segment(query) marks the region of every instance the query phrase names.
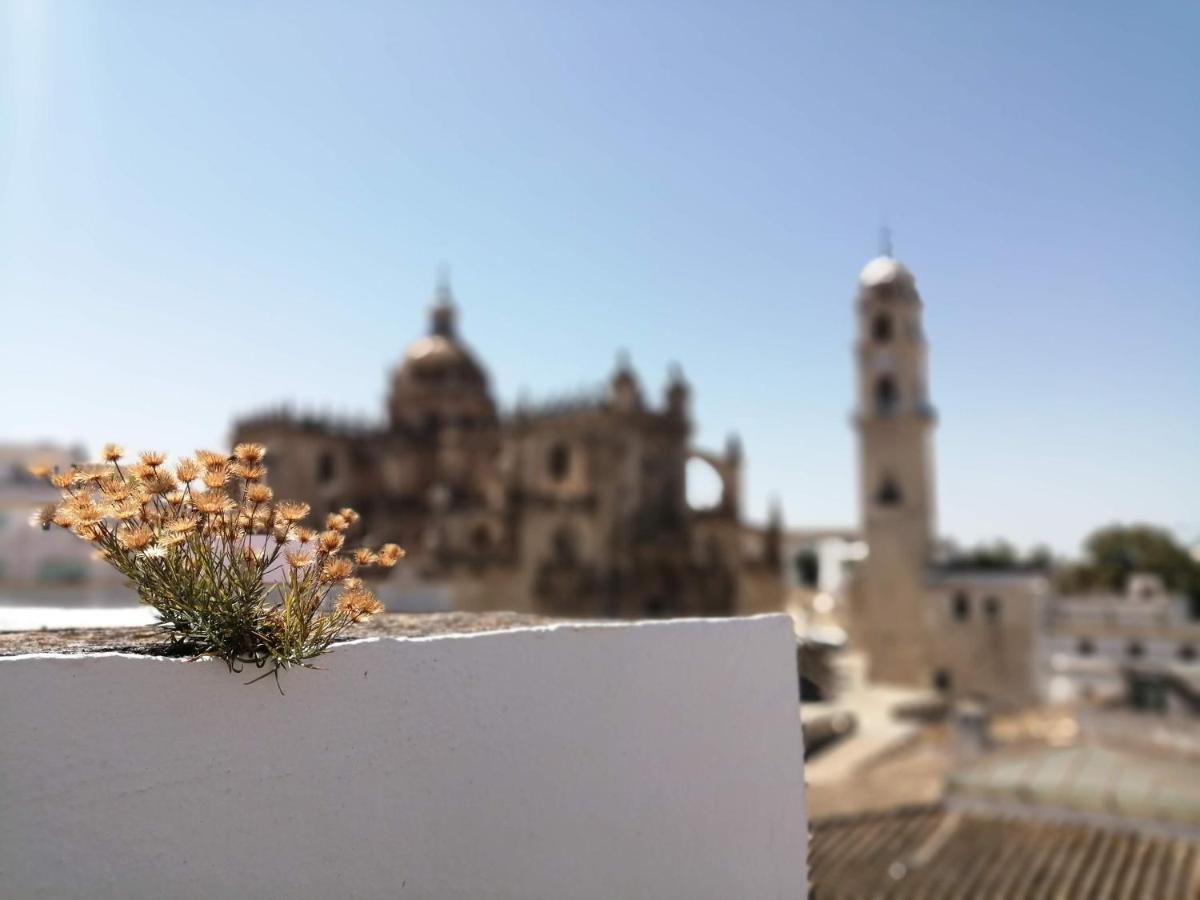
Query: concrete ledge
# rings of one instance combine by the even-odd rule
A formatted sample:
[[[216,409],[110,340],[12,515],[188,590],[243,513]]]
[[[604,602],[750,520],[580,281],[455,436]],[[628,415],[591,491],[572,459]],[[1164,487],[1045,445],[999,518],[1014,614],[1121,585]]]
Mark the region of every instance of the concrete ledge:
[[[68,655],[26,654],[0,659],[0,896],[88,898],[334,897],[493,898],[798,898],[806,895],[806,829],[794,641],[789,617],[548,626],[469,635],[367,639],[342,646],[321,661],[327,671],[286,673],[282,698],[269,680],[247,687],[220,664],[111,653]]]

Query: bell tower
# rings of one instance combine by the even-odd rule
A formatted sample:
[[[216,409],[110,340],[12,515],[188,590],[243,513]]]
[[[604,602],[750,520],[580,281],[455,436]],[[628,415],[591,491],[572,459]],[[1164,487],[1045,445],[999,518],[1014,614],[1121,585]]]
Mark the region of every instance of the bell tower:
[[[855,636],[869,656],[873,681],[929,685],[927,634],[926,572],[935,543],[932,435],[935,415],[928,398],[927,350],[922,327],[922,303],[911,271],[887,254],[869,262],[859,276],[857,303],[857,400],[854,420],[858,432],[861,521],[869,552],[855,587]]]

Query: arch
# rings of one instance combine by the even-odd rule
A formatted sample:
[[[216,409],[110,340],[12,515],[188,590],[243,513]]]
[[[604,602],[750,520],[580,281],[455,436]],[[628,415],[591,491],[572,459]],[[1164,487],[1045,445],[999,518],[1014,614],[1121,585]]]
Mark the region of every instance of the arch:
[[[899,390],[895,380],[891,375],[883,374],[876,379],[874,387],[874,399],[876,412],[882,415],[887,415],[895,412],[899,402]]]
[[[470,540],[472,548],[476,553],[486,553],[491,547],[491,533],[488,527],[483,524],[478,524],[471,530]]]
[[[888,343],[892,340],[894,332],[894,328],[892,316],[886,312],[879,312],[873,318],[871,324],[871,337],[877,343],[883,344]]]
[[[735,503],[736,472],[726,461],[714,454],[698,450],[692,450],[687,453],[685,464],[684,493],[689,508],[698,511],[733,507]]]
[[[999,622],[1001,615],[1001,602],[999,598],[993,595],[988,595],[983,602],[983,610],[986,620],[990,623],[994,624]]]
[[[558,441],[551,445],[546,454],[546,467],[551,479],[556,482],[563,482],[571,471],[572,457],[571,448],[564,442]]]
[[[551,544],[551,558],[558,565],[573,565],[578,558],[578,546],[575,534],[569,526],[562,525],[553,533]]]
[[[898,483],[892,475],[888,474],[884,478],[876,494],[876,501],[879,505],[889,507],[899,506],[903,501],[903,494]]]
[[[955,621],[964,622],[970,618],[971,607],[969,595],[964,591],[958,591],[952,596],[951,607],[951,613]]]
[[[322,451],[318,457],[316,467],[316,478],[318,482],[323,484],[333,480],[336,473],[336,461],[334,455],[328,451]]]

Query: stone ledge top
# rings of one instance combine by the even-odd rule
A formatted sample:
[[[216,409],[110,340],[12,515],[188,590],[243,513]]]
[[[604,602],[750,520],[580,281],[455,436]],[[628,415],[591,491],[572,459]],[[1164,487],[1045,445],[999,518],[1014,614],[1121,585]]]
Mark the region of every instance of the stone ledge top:
[[[499,631],[560,623],[565,620],[533,615],[499,611],[495,612],[403,613],[386,613],[349,628],[343,633],[346,640],[374,637],[426,637]],[[0,632],[0,657],[26,654],[98,652],[113,651],[153,654],[164,642],[162,633],[151,627],[126,627],[120,628],[69,629],[15,632]]]

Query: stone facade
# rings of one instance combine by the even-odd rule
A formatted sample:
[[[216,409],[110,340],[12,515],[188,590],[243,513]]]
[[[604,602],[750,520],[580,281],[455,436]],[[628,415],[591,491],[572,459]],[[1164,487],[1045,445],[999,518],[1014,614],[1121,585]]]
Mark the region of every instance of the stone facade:
[[[711,616],[782,609],[783,593],[778,520],[764,529],[749,528],[741,519],[740,485],[743,456],[736,438],[721,453],[707,453],[691,446],[690,389],[679,371],[673,372],[660,405],[648,402],[628,361],[620,362],[604,389],[571,401],[537,407],[524,405],[502,416],[492,396],[487,373],[458,334],[456,308],[447,286],[442,285],[432,308],[429,333],[415,342],[392,373],[385,424],[373,428],[281,412],[251,416],[235,423],[234,439],[260,441],[271,449],[272,483],[279,495],[309,500],[318,515],[348,504],[361,512],[369,542],[396,541],[409,550],[409,560],[395,571],[404,587],[381,585],[381,595],[401,606],[414,606],[413,597],[441,596],[443,605],[468,610],[502,609],[579,617]],[[686,502],[686,465],[696,457],[711,465],[722,481],[722,497],[712,509],[694,510]]]

